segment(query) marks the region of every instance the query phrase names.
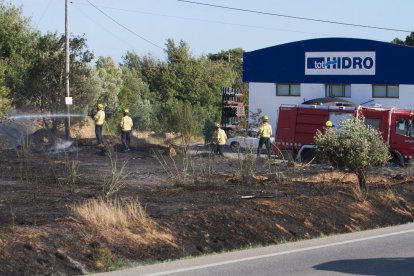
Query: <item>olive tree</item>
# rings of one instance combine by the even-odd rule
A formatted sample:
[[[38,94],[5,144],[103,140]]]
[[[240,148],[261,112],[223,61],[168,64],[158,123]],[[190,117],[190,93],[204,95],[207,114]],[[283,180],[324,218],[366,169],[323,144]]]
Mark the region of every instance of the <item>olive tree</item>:
[[[341,170],[346,170],[357,175],[358,179],[360,191],[365,195],[367,191],[366,178],[367,169],[374,166],[383,166],[390,158],[388,148],[381,138],[380,133],[375,129],[364,124],[362,120],[355,118],[354,119],[346,120],[341,123],[339,129],[329,128],[323,133],[318,131],[315,138],[316,150],[317,157],[323,160],[327,160],[335,167]]]

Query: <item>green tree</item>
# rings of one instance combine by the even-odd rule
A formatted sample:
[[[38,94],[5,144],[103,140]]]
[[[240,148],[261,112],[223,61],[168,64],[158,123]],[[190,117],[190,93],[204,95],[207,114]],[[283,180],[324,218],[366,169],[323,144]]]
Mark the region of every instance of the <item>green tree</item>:
[[[116,113],[119,108],[118,103],[118,96],[122,88],[123,83],[122,76],[122,71],[114,61],[111,57],[99,57],[96,63],[96,70],[98,75],[101,80],[101,93],[99,97],[99,101],[103,103],[107,112],[110,117]]]
[[[233,87],[241,89],[246,95],[248,91],[248,86],[244,83],[242,79],[243,75],[243,48],[233,48],[235,49],[222,50],[218,53],[212,54],[212,53],[207,55],[208,59],[217,62],[221,62],[228,65],[233,71],[236,75],[234,82],[232,85]]]
[[[405,45],[412,46],[414,46],[414,32],[411,32],[410,35],[406,36],[405,43]]]
[[[29,19],[23,17],[20,9],[10,4],[4,3],[4,1],[0,1],[0,76],[0,85],[2,109],[4,111],[9,108],[11,103],[10,100],[20,93],[24,84],[27,70],[31,65],[38,33],[31,29]]]
[[[407,35],[404,41],[399,38],[396,38],[390,42],[393,43],[402,45],[413,46],[414,46],[414,32],[411,32],[410,35]]]
[[[5,69],[3,65],[1,59],[0,61],[0,119],[4,119],[6,117],[6,113],[11,107],[11,101],[9,97],[9,88],[5,85],[4,72]]]
[[[162,83],[162,79],[161,77],[166,69],[166,63],[159,60],[150,55],[140,57],[134,52],[128,51],[126,55],[123,58],[123,62],[121,63],[121,67],[126,67],[132,70],[135,70],[139,77],[147,84],[152,95],[150,99],[160,101],[163,97],[161,91],[164,89]]]
[[[134,122],[134,128],[142,130],[152,129],[156,129],[158,127],[158,123],[156,119],[155,120],[158,107],[156,103],[151,103],[150,98],[150,94],[148,86],[139,76],[139,74],[136,69],[131,69],[127,67],[123,67],[122,72],[123,86],[119,94],[118,98],[120,107],[128,107],[130,111],[131,116]]]
[[[173,107],[179,107],[183,105],[191,105],[193,115],[203,124],[205,120],[214,121],[219,119],[221,112],[221,97],[220,90],[222,86],[232,86],[236,81],[238,74],[233,65],[220,59],[211,59],[206,56],[196,57],[191,53],[189,45],[183,41],[176,42],[171,39],[167,39],[165,51],[167,57],[166,61],[162,61],[155,59],[149,55],[140,57],[133,52],[128,52],[125,56],[121,66],[136,70],[138,75],[148,86],[150,96],[144,99],[150,101],[151,105],[158,111],[156,117],[162,129],[169,130],[174,127],[166,120],[166,116],[175,116],[171,111]],[[201,128],[197,125],[196,130],[201,133]]]
[[[241,48],[233,48],[235,49],[223,50],[222,50],[218,53],[211,53],[207,55],[207,58],[212,61],[220,62],[224,62],[228,64],[231,68],[235,70],[237,74],[240,79],[237,81],[242,81],[243,59],[243,49]]]
[[[191,105],[197,114],[200,121],[203,122],[207,119],[216,121],[220,117],[221,99],[220,88],[223,86],[231,86],[234,82],[237,76],[234,70],[227,64],[222,61],[212,61],[204,56],[197,58],[191,55],[188,44],[182,41],[176,45],[174,41],[170,39],[166,43],[167,65],[162,78],[166,93],[166,99],[174,98],[180,101],[187,102]]]
[[[385,165],[390,158],[387,145],[382,141],[380,133],[375,129],[364,124],[362,120],[356,119],[342,121],[339,130],[332,128],[326,129],[325,133],[318,131],[315,138],[316,152],[317,156],[322,160],[328,160],[335,167],[342,170],[346,170],[357,175],[361,192],[365,195],[367,191],[366,180],[366,172],[369,167]]]
[[[211,53],[207,55],[208,58],[213,61],[225,61],[231,64],[237,71],[241,71],[242,69],[243,55],[243,49],[241,48],[236,48],[227,50],[222,50],[218,53],[214,53],[216,54]]]
[[[65,94],[64,71],[64,44],[65,42],[64,37],[49,33],[43,36],[39,37],[36,47],[36,55],[32,64],[28,71],[24,87],[19,94],[14,97],[19,106],[39,110],[43,112],[60,113],[64,111],[64,98]],[[87,50],[85,37],[75,37],[70,40],[70,91],[71,95],[74,99],[74,104],[71,109],[75,112],[86,112],[91,104],[95,103],[100,92],[99,87],[100,81],[89,64],[93,57],[93,54]],[[53,129],[56,131],[59,121],[53,119]]]
[[[167,130],[175,132],[180,133],[182,137],[183,143],[187,145],[190,143],[192,138],[201,132],[202,126],[204,122],[202,121],[193,107],[189,102],[182,101],[174,99],[167,103],[165,107],[163,112],[165,112],[167,125]]]

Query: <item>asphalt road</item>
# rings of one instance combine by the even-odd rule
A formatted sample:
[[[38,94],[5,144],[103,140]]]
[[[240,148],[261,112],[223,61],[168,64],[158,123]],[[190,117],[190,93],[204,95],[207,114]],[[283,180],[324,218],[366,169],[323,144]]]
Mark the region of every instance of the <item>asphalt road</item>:
[[[207,256],[166,263],[145,266],[109,273],[103,273],[98,275],[126,276],[133,275],[204,275],[208,276],[221,275],[342,275],[376,275],[380,276],[397,275],[414,275],[414,223],[399,226],[326,237],[322,238],[253,249]]]

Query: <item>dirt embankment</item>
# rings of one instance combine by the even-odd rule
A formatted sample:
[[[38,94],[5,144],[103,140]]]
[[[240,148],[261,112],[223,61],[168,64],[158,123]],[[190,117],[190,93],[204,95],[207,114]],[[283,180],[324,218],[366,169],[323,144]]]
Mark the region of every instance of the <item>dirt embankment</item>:
[[[99,200],[103,184],[110,179],[112,166],[109,158],[89,140],[83,140],[78,151],[67,153],[22,152],[18,150],[3,150],[0,155],[0,275],[78,274],[117,268],[134,263],[172,259],[187,256],[218,252],[258,245],[265,245],[310,238],[336,233],[342,233],[413,221],[414,207],[414,185],[411,168],[387,167],[369,177],[369,195],[364,201],[355,197],[355,179],[351,176],[333,171],[328,167],[319,165],[291,166],[284,162],[253,159],[235,155],[231,158],[213,158],[207,153],[199,153],[186,160],[180,153],[172,159],[158,153],[161,148],[142,143],[134,144],[130,153],[117,153],[118,170],[126,160],[123,183],[127,184],[108,200]],[[68,164],[78,163],[74,184],[69,182]],[[247,169],[247,178],[240,178]]]

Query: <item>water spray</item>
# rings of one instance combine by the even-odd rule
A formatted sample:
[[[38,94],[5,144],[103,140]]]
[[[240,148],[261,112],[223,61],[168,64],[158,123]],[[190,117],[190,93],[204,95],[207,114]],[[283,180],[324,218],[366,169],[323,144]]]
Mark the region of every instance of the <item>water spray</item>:
[[[22,114],[20,115],[15,115],[9,116],[9,119],[13,121],[24,120],[50,119],[65,118],[69,117],[67,116],[82,118],[87,117],[87,115],[79,114],[26,114]],[[47,151],[52,153],[65,152],[70,152],[78,150],[73,141],[68,140],[58,139],[55,143],[47,148]]]
[[[78,114],[69,114],[71,115],[65,114],[26,114],[22,115],[13,115],[8,117],[13,120],[33,119],[54,118],[65,118],[69,116],[72,117],[87,117],[86,115]]]

